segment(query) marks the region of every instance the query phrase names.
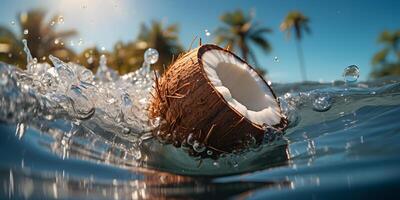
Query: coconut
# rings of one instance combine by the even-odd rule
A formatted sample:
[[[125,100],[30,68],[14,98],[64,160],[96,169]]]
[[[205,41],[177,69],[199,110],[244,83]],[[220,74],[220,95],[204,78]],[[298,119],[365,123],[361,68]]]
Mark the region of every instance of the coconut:
[[[238,151],[262,142],[265,134],[274,134],[285,129],[288,121],[282,112],[277,98],[269,85],[250,65],[231,52],[215,45],[207,44],[192,50],[178,58],[167,70],[161,78],[156,77],[156,83],[149,109],[150,118],[161,118],[160,130],[154,133],[160,140],[179,146],[192,146],[190,153],[196,156],[212,157],[216,155]]]

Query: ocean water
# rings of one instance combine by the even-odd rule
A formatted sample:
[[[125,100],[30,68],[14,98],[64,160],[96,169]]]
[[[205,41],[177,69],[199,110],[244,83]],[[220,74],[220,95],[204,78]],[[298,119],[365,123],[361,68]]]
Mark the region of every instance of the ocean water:
[[[75,63],[65,63],[52,56],[53,66],[37,62],[28,56],[27,71],[0,62],[0,199],[75,199],[79,198],[98,199],[193,199],[214,198],[285,199],[312,199],[399,198],[400,180],[400,79],[390,78],[366,82],[347,83],[340,81],[329,83],[310,82],[272,85],[280,100],[282,108],[290,120],[290,127],[280,138],[267,138],[263,144],[240,153],[224,155],[217,160],[195,158],[188,156],[184,148],[177,148],[151,137],[151,131],[155,130],[161,122],[157,120],[150,121],[145,113],[155,74],[149,71],[150,64],[145,64],[138,71],[122,76],[106,66],[105,56],[96,75]]]

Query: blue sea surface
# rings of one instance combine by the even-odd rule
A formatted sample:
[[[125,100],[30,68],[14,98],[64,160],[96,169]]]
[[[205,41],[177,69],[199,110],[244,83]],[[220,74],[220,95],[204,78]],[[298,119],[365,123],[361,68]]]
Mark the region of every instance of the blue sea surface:
[[[327,83],[314,83],[314,82],[272,85],[281,101],[293,107],[291,111],[291,126],[282,137],[264,144],[255,150],[215,161],[210,159],[201,160],[190,157],[182,150],[150,138],[133,147],[126,148],[132,142],[111,131],[106,131],[84,120],[71,123],[67,117],[47,118],[43,116],[24,116],[24,124],[9,115],[30,114],[21,111],[29,112],[29,99],[16,104],[24,109],[15,108],[16,113],[0,112],[0,199],[9,199],[161,199],[167,198],[176,199],[231,198],[246,199],[398,199],[400,186],[400,83],[397,78],[347,85],[341,82]],[[9,100],[16,92],[2,88],[0,92],[0,109],[10,109]],[[314,102],[316,96],[329,96],[329,105],[326,110],[316,110]]]

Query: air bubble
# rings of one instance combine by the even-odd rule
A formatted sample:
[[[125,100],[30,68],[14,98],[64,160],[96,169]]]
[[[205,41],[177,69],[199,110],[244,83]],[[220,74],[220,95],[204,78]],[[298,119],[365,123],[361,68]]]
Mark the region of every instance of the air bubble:
[[[360,74],[359,68],[355,65],[351,65],[347,67],[346,67],[343,72],[343,77],[346,83],[353,83],[357,81],[359,77],[359,72]]]
[[[319,112],[323,112],[328,111],[331,107],[332,106],[331,97],[327,95],[320,95],[315,98],[313,104],[313,110]]]
[[[194,152],[195,151],[199,153],[204,152],[204,151],[206,148],[205,146],[197,141],[195,141],[193,145]]]
[[[159,57],[159,54],[157,50],[152,48],[148,48],[145,52],[144,55],[144,59],[146,63],[150,64],[154,64],[158,61]]]
[[[24,29],[24,32],[23,30],[24,35],[28,35],[29,34],[29,30],[28,29]]]
[[[60,24],[64,23],[64,17],[63,16],[59,16],[58,19],[58,23]]]

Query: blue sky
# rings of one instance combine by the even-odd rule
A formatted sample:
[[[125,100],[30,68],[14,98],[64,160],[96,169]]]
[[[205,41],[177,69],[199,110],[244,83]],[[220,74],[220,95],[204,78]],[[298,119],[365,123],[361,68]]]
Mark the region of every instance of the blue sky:
[[[346,66],[354,64],[360,67],[360,80],[366,80],[372,68],[370,63],[372,55],[382,47],[376,42],[378,34],[384,30],[395,30],[400,28],[400,1],[392,0],[375,1],[371,0],[338,0],[334,1],[326,0],[267,0],[251,1],[199,0],[195,1],[183,0],[53,0],[0,0],[0,24],[8,26],[18,32],[18,26],[10,24],[12,20],[17,21],[17,13],[34,8],[43,8],[49,11],[49,17],[53,14],[61,14],[64,18],[64,24],[57,25],[57,29],[66,29],[73,28],[78,30],[79,36],[74,38],[75,44],[81,37],[84,42],[82,46],[73,46],[78,51],[94,45],[110,49],[117,40],[128,41],[132,40],[136,37],[140,23],[144,22],[148,23],[152,20],[162,20],[167,23],[180,23],[180,43],[187,48],[195,36],[201,36],[204,42],[213,42],[213,35],[206,37],[205,28],[211,32],[220,25],[219,16],[226,11],[232,11],[240,8],[246,11],[255,10],[255,21],[262,25],[272,28],[274,32],[267,36],[273,48],[272,52],[267,55],[255,48],[257,57],[262,66],[266,68],[272,81],[279,82],[293,82],[301,80],[294,40],[287,40],[284,33],[280,32],[279,25],[289,11],[298,9],[310,18],[311,35],[305,36],[302,42],[309,80],[328,81],[342,79],[341,75],[343,70]],[[275,56],[279,58],[279,62],[274,61]]]

